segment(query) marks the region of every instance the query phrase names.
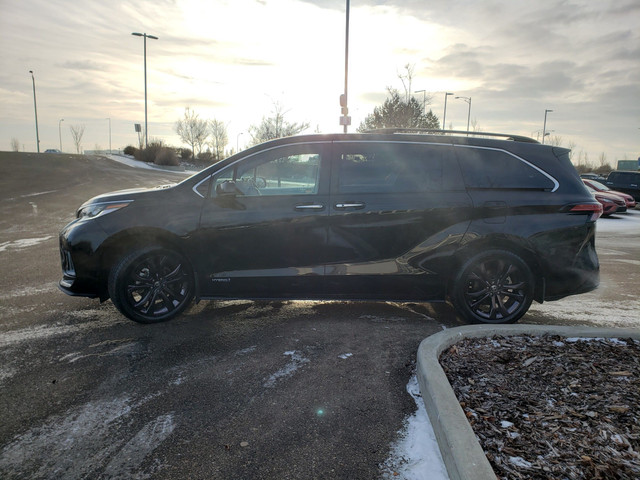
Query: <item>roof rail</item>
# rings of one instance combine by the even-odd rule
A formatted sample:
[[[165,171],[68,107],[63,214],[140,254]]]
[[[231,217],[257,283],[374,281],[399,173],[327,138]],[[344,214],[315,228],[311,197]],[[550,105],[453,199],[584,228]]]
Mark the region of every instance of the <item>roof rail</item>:
[[[372,133],[387,134],[406,133],[429,134],[456,134],[492,137],[498,137],[513,141],[528,143],[539,143],[538,141],[526,136],[507,134],[484,132],[461,131],[457,130],[424,129],[420,128],[401,128],[397,127],[395,128],[388,128],[368,130],[362,133]]]

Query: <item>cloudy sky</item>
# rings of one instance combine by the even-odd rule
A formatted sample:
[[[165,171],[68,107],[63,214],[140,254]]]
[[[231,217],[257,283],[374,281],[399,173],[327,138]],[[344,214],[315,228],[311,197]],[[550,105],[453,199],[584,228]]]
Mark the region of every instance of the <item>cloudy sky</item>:
[[[179,146],[173,127],[188,106],[204,118],[222,120],[228,124],[230,146],[242,148],[249,141],[248,128],[270,113],[276,103],[282,105],[290,122],[309,121],[312,131],[341,132],[339,99],[344,87],[345,0],[138,0],[132,1],[0,0],[0,150],[9,150],[14,137],[25,151],[36,151],[32,80],[28,70],[34,70],[41,150],[59,147],[61,132],[63,151],[74,151],[69,126],[84,125],[83,149],[109,148],[109,122],[113,149],[137,143],[134,123],[144,123],[143,39],[130,34],[143,31],[160,39],[147,41],[149,136]],[[547,108],[547,130],[566,146],[573,146],[575,157],[584,156],[594,165],[604,152],[608,161],[640,157],[640,2],[636,0],[483,0],[351,0],[349,58],[349,105],[353,132],[368,113],[385,100],[387,86],[403,90],[399,76],[407,64],[413,67],[412,91],[425,90],[432,99],[430,107],[442,121],[445,92],[471,98],[471,120],[479,129],[539,137]],[[469,103],[450,95],[447,101],[446,126],[466,130]]]

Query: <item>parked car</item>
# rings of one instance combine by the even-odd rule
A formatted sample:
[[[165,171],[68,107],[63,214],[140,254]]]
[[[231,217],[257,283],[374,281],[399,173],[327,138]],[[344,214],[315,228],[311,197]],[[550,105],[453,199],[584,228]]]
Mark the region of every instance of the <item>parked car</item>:
[[[612,171],[608,176],[605,183],[609,188],[626,193],[634,197],[637,202],[640,201],[640,171]]]
[[[613,194],[617,196],[622,198],[625,202],[627,209],[632,209],[636,207],[637,203],[633,196],[628,194],[611,189],[602,183],[594,180],[583,179],[583,182],[589,187],[598,192],[608,193]]]
[[[56,149],[46,149],[44,153],[63,153],[60,150]]]
[[[604,181],[606,180],[604,176],[598,174],[592,173],[584,173],[579,176],[583,179],[587,179],[599,181]]]
[[[607,217],[615,213],[623,213],[627,211],[626,205],[624,199],[616,195],[611,194],[604,192],[599,192],[587,186],[588,189],[592,194],[597,201],[602,204],[603,210],[602,217]]]
[[[270,141],[232,156],[175,185],[143,190],[130,190],[100,195],[87,201],[77,210],[76,219],[61,230],[60,242],[63,276],[59,287],[68,294],[110,299],[125,316],[137,322],[152,323],[176,317],[195,299],[339,299],[411,301],[450,301],[467,322],[506,323],[518,321],[534,301],[542,302],[593,290],[599,284],[599,265],[595,247],[595,222],[603,210],[584,186],[569,159],[569,150],[547,146],[525,137],[482,133],[468,136],[386,131],[376,133],[297,136]]]

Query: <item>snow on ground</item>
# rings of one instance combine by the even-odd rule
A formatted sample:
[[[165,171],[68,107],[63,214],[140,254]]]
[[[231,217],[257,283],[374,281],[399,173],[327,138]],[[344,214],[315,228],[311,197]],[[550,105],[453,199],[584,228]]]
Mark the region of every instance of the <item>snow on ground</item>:
[[[0,243],[0,252],[11,250],[20,250],[31,247],[36,246],[48,240],[53,237],[51,235],[43,237],[22,239]]]
[[[0,460],[0,470],[16,473],[16,478],[26,478],[26,472],[35,471],[35,478],[96,478],[96,472],[106,465],[103,475],[108,478],[132,478],[135,471],[139,472],[145,459],[164,441],[171,435],[176,426],[173,412],[165,413],[147,423],[131,438],[123,437],[121,426],[130,423],[138,408],[151,398],[135,399],[123,397],[87,403],[50,418],[46,423],[17,436],[4,448]],[[136,478],[153,478],[152,471],[137,474]],[[159,466],[151,466],[151,471]]]
[[[175,171],[167,168],[159,167],[154,164],[150,164],[146,162],[139,161],[129,156],[112,154],[107,156],[109,159],[125,164],[132,167],[160,171],[167,173],[172,173],[183,176],[188,175],[192,175],[196,171]]]
[[[407,386],[407,391],[412,397],[416,403],[417,411],[405,421],[405,425],[399,433],[399,439],[392,446],[390,456],[383,466],[383,478],[388,479],[419,480],[448,480],[448,475],[421,395],[417,378],[414,374]]]
[[[611,233],[632,234],[640,235],[640,210],[634,209],[635,210],[630,210],[623,214],[617,214],[610,217],[602,218],[598,219],[596,226],[597,235],[599,233],[607,234]]]

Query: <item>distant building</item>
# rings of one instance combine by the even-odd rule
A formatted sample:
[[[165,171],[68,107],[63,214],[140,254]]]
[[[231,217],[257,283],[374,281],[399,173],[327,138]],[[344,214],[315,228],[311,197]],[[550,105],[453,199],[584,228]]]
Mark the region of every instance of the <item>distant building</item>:
[[[637,159],[639,160],[618,160],[617,163],[617,170],[621,170],[634,171],[640,170],[640,158]]]

